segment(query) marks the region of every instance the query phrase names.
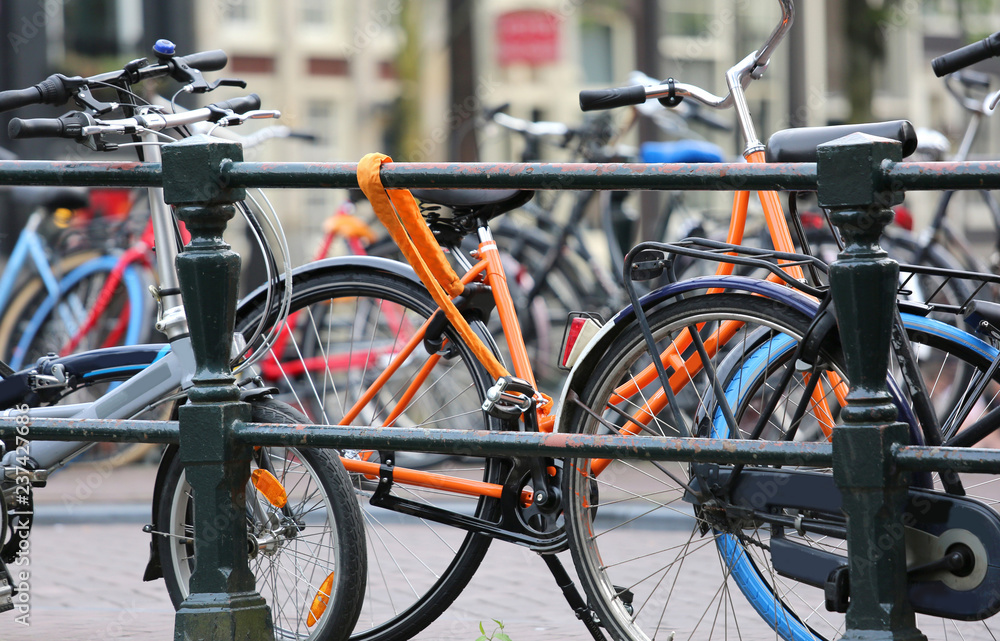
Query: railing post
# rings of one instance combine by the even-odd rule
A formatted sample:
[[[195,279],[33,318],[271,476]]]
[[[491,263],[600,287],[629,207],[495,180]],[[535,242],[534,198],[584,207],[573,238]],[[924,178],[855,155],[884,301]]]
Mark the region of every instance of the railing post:
[[[240,394],[229,368],[234,323],[240,258],[223,242],[222,234],[245,190],[227,188],[219,173],[225,160],[243,160],[240,144],[197,136],[164,147],[162,156],[164,199],[174,206],[191,233],[191,242],[177,258],[178,273],[197,368],[189,395],[191,403],[179,408],[180,456],[193,491],[195,568],[190,580],[190,594],[175,615],[175,641],[274,641],[273,629],[269,607],[257,591],[248,564],[246,520],[246,484],[249,478],[250,447],[235,442],[233,423],[249,419],[249,407],[239,401]]]
[[[902,517],[907,495],[906,477],[895,466],[892,453],[894,444],[909,442],[906,426],[899,422],[886,385],[892,319],[899,267],[878,245],[883,228],[892,220],[891,206],[899,202],[899,196],[884,179],[883,163],[901,160],[901,143],[856,133],[819,147],[818,188],[820,206],[830,209],[847,246],[830,269],[831,286],[851,390],[833,436],[833,476],[841,490],[847,522],[849,605],[847,609],[845,640],[922,640],[907,593],[905,541]],[[828,585],[828,597],[838,597],[836,584]]]

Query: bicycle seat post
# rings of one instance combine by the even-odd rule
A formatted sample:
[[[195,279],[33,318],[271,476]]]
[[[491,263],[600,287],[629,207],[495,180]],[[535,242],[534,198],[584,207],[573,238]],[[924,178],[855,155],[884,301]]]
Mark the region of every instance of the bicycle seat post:
[[[195,569],[190,580],[191,593],[176,612],[175,638],[274,641],[270,609],[256,590],[248,562],[244,491],[250,475],[250,448],[234,439],[234,424],[250,419],[249,405],[239,402],[240,394],[230,370],[240,259],[221,239],[228,220],[235,214],[234,204],[244,199],[245,190],[228,188],[219,171],[228,160],[242,161],[242,147],[237,144],[196,136],[164,147],[162,164],[165,202],[177,206],[178,216],[187,224],[193,239],[177,259],[179,283],[186,310],[196,365],[189,395],[191,403],[180,408],[180,456],[194,494]]]

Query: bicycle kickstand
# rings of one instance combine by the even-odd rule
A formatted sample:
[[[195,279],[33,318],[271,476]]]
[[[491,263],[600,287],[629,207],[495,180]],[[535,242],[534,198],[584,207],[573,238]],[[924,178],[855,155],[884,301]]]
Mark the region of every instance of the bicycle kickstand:
[[[555,554],[542,554],[541,556],[555,579],[564,596],[577,616],[583,623],[595,641],[608,641],[594,617],[591,609],[582,597],[560,561]]]

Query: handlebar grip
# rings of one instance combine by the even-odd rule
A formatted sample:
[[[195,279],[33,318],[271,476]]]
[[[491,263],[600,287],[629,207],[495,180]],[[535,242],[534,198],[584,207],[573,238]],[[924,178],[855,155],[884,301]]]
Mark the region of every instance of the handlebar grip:
[[[42,92],[37,86],[28,88],[16,90],[11,90],[0,92],[0,111],[6,111],[30,105],[42,103]]]
[[[177,62],[202,71],[216,71],[225,67],[228,62],[228,55],[222,50],[217,50],[219,49],[195,53],[173,59]]]
[[[260,108],[261,104],[261,98],[255,93],[246,96],[235,98],[220,102],[214,103],[214,106],[224,110],[231,111],[240,114]]]
[[[10,138],[15,139],[34,138],[57,137],[62,137],[65,131],[65,123],[61,120],[57,118],[45,118],[23,119],[14,117],[10,121],[8,127],[8,133]]]
[[[942,55],[932,60],[932,68],[938,77],[944,76],[986,59],[1000,55],[1000,32],[997,32],[980,41]]]
[[[640,85],[635,86],[598,90],[584,90],[579,93],[579,103],[582,111],[599,110],[641,104],[646,101],[646,88]]]

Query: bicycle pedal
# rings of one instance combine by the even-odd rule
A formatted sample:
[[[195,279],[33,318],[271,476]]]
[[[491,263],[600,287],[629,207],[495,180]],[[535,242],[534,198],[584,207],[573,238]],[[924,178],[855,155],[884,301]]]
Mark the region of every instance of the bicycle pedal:
[[[482,410],[495,417],[505,420],[515,420],[534,406],[534,390],[527,382],[512,376],[506,376],[497,380],[496,384],[486,391],[486,399],[483,403]]]

